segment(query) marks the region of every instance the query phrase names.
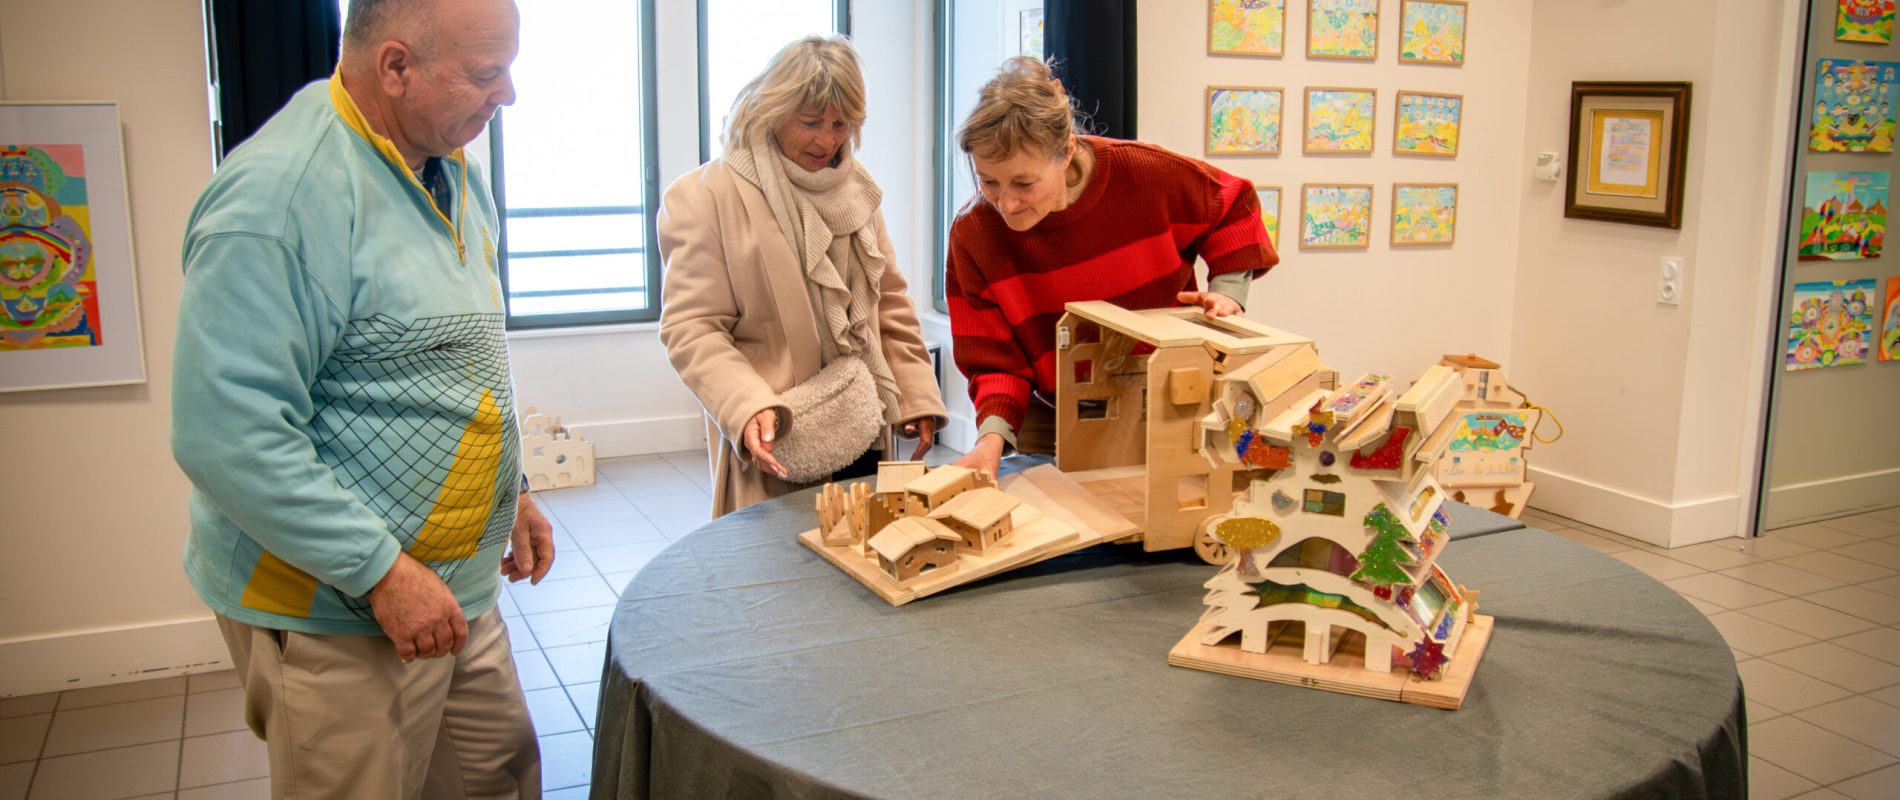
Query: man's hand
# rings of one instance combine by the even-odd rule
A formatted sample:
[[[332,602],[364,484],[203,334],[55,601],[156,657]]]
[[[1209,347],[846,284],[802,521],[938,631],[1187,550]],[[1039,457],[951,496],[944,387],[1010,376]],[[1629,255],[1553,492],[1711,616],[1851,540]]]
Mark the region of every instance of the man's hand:
[[[1242,313],[1243,309],[1234,299],[1218,292],[1206,291],[1195,291],[1177,293],[1177,302],[1185,305],[1202,306],[1205,317],[1212,319]]]
[[[779,421],[776,409],[768,408],[755,415],[745,426],[742,434],[744,446],[749,450],[760,467],[782,479],[788,475],[787,470],[772,456],[772,444],[778,427]]]
[[[979,471],[994,479],[998,470],[1005,443],[1001,434],[991,433],[980,437],[968,453],[956,461],[955,465]]]
[[[460,652],[467,638],[468,626],[462,610],[453,594],[434,571],[408,554],[402,553],[387,573],[367,594],[376,619],[405,663],[418,658],[431,658]]]
[[[528,578],[531,584],[538,584],[551,568],[555,557],[551,526],[535,504],[527,491],[519,495],[516,518],[511,535],[511,548],[501,561],[501,573],[512,583]]]
[[[927,453],[934,445],[935,440],[936,420],[932,418],[926,418],[903,424],[902,433],[905,438],[918,438],[919,444],[909,460],[916,461],[922,460]]]

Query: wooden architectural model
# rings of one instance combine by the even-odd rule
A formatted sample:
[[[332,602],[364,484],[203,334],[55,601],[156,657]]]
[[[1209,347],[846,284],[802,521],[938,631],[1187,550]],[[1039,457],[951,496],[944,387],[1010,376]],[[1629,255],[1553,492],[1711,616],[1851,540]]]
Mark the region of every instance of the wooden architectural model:
[[[580,438],[578,430],[563,427],[559,418],[541,415],[530,405],[522,409],[521,427],[523,471],[529,480],[530,487],[535,490],[591,485],[595,483],[594,445]]]
[[[1534,443],[1533,437],[1543,413],[1505,381],[1498,363],[1471,354],[1449,355],[1422,380],[1442,380],[1461,390],[1453,415],[1455,430],[1436,466],[1435,475],[1455,499],[1515,518],[1521,515],[1535,486],[1528,479],[1526,454]]]

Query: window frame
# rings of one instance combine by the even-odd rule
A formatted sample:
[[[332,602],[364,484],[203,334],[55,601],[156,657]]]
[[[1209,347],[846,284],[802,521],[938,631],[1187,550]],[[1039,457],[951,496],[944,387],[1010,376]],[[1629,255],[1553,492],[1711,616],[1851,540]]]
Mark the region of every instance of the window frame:
[[[698,89],[697,94],[700,133],[699,140],[699,163],[704,164],[712,160],[712,143],[715,136],[717,125],[711,112],[709,77],[710,65],[708,42],[708,0],[696,0],[696,27],[697,43],[696,48]],[[832,18],[834,35],[850,36],[850,0],[832,0],[833,9]]]

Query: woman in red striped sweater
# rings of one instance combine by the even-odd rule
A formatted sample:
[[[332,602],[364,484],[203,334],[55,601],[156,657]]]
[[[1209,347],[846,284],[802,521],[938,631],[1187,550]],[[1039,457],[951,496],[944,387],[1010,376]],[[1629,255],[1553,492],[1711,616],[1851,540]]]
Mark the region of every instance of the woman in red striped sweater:
[[[969,156],[981,197],[957,216],[949,236],[945,284],[957,365],[969,380],[979,428],[978,440],[959,464],[994,474],[1006,448],[1032,453],[1054,452],[1055,325],[1068,301],[1105,300],[1133,309],[1198,304],[1210,318],[1242,312],[1249,282],[1279,262],[1262,222],[1253,185],[1203,162],[1147,144],[1075,134],[1070,100],[1045,63],[1019,56],[1006,61],[997,77],[983,87],[977,106],[958,132],[959,146]],[[1197,257],[1208,264],[1209,290],[1198,291],[1193,270]]]

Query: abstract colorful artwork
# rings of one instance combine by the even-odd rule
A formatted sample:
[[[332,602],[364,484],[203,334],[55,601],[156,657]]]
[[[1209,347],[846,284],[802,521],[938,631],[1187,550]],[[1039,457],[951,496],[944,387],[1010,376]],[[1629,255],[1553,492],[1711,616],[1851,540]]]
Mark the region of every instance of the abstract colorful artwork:
[[[1870,259],[1879,256],[1883,244],[1889,197],[1889,172],[1813,172],[1808,175],[1798,259],[1805,261]]]
[[[1540,416],[1539,410],[1473,410],[1457,413],[1448,424],[1457,424],[1447,449],[1448,458],[1441,459],[1437,478],[1444,486],[1511,485],[1521,483],[1525,477],[1524,445],[1530,431],[1534,429]]]
[[[1261,220],[1268,234],[1270,242],[1277,250],[1281,244],[1279,233],[1280,225],[1282,193],[1280,187],[1256,187],[1256,193],[1260,207]]]
[[[1372,89],[1309,87],[1306,93],[1306,111],[1304,119],[1303,153],[1372,153],[1376,110],[1376,91]]]
[[[1885,44],[1892,41],[1896,5],[1894,0],[1838,0],[1838,7],[1835,39],[1839,41]]]
[[[1465,40],[1467,5],[1463,0],[1403,0],[1401,12],[1400,62],[1451,65],[1462,65],[1465,58]]]
[[[0,351],[100,346],[103,334],[94,269],[87,196],[87,177],[81,146],[74,144],[40,144],[36,145],[0,145],[0,300],[7,314],[0,318]]]
[[[1369,245],[1374,188],[1368,184],[1309,184],[1304,186],[1301,207],[1301,247],[1315,249],[1338,248],[1365,248]]]
[[[1873,316],[1876,303],[1877,280],[1870,279],[1797,283],[1790,314],[1785,363],[1787,371],[1796,371],[1864,363],[1868,351],[1874,344]]]
[[[1397,246],[1454,244],[1458,191],[1457,184],[1395,184],[1391,244]]]
[[[1893,62],[1823,59],[1817,64],[1815,102],[1808,149],[1815,152],[1893,152],[1896,105],[1900,105],[1900,92],[1896,92],[1896,71],[1900,64]]]
[[[1456,156],[1458,149],[1462,111],[1462,95],[1399,91],[1396,104],[1397,109],[1394,139],[1394,152],[1400,154],[1438,156]]]
[[[1379,0],[1308,0],[1306,48],[1308,58],[1326,58],[1375,60],[1377,52]]]
[[[1882,316],[1882,333],[1880,341],[1879,357],[1881,361],[1900,361],[1900,277],[1888,277]]]
[[[1211,86],[1208,90],[1206,149],[1208,155],[1277,154],[1281,148],[1281,124],[1283,109],[1283,91],[1273,87],[1249,87]]]
[[[1209,0],[1209,53],[1220,55],[1282,56],[1285,30],[1285,0]]]

